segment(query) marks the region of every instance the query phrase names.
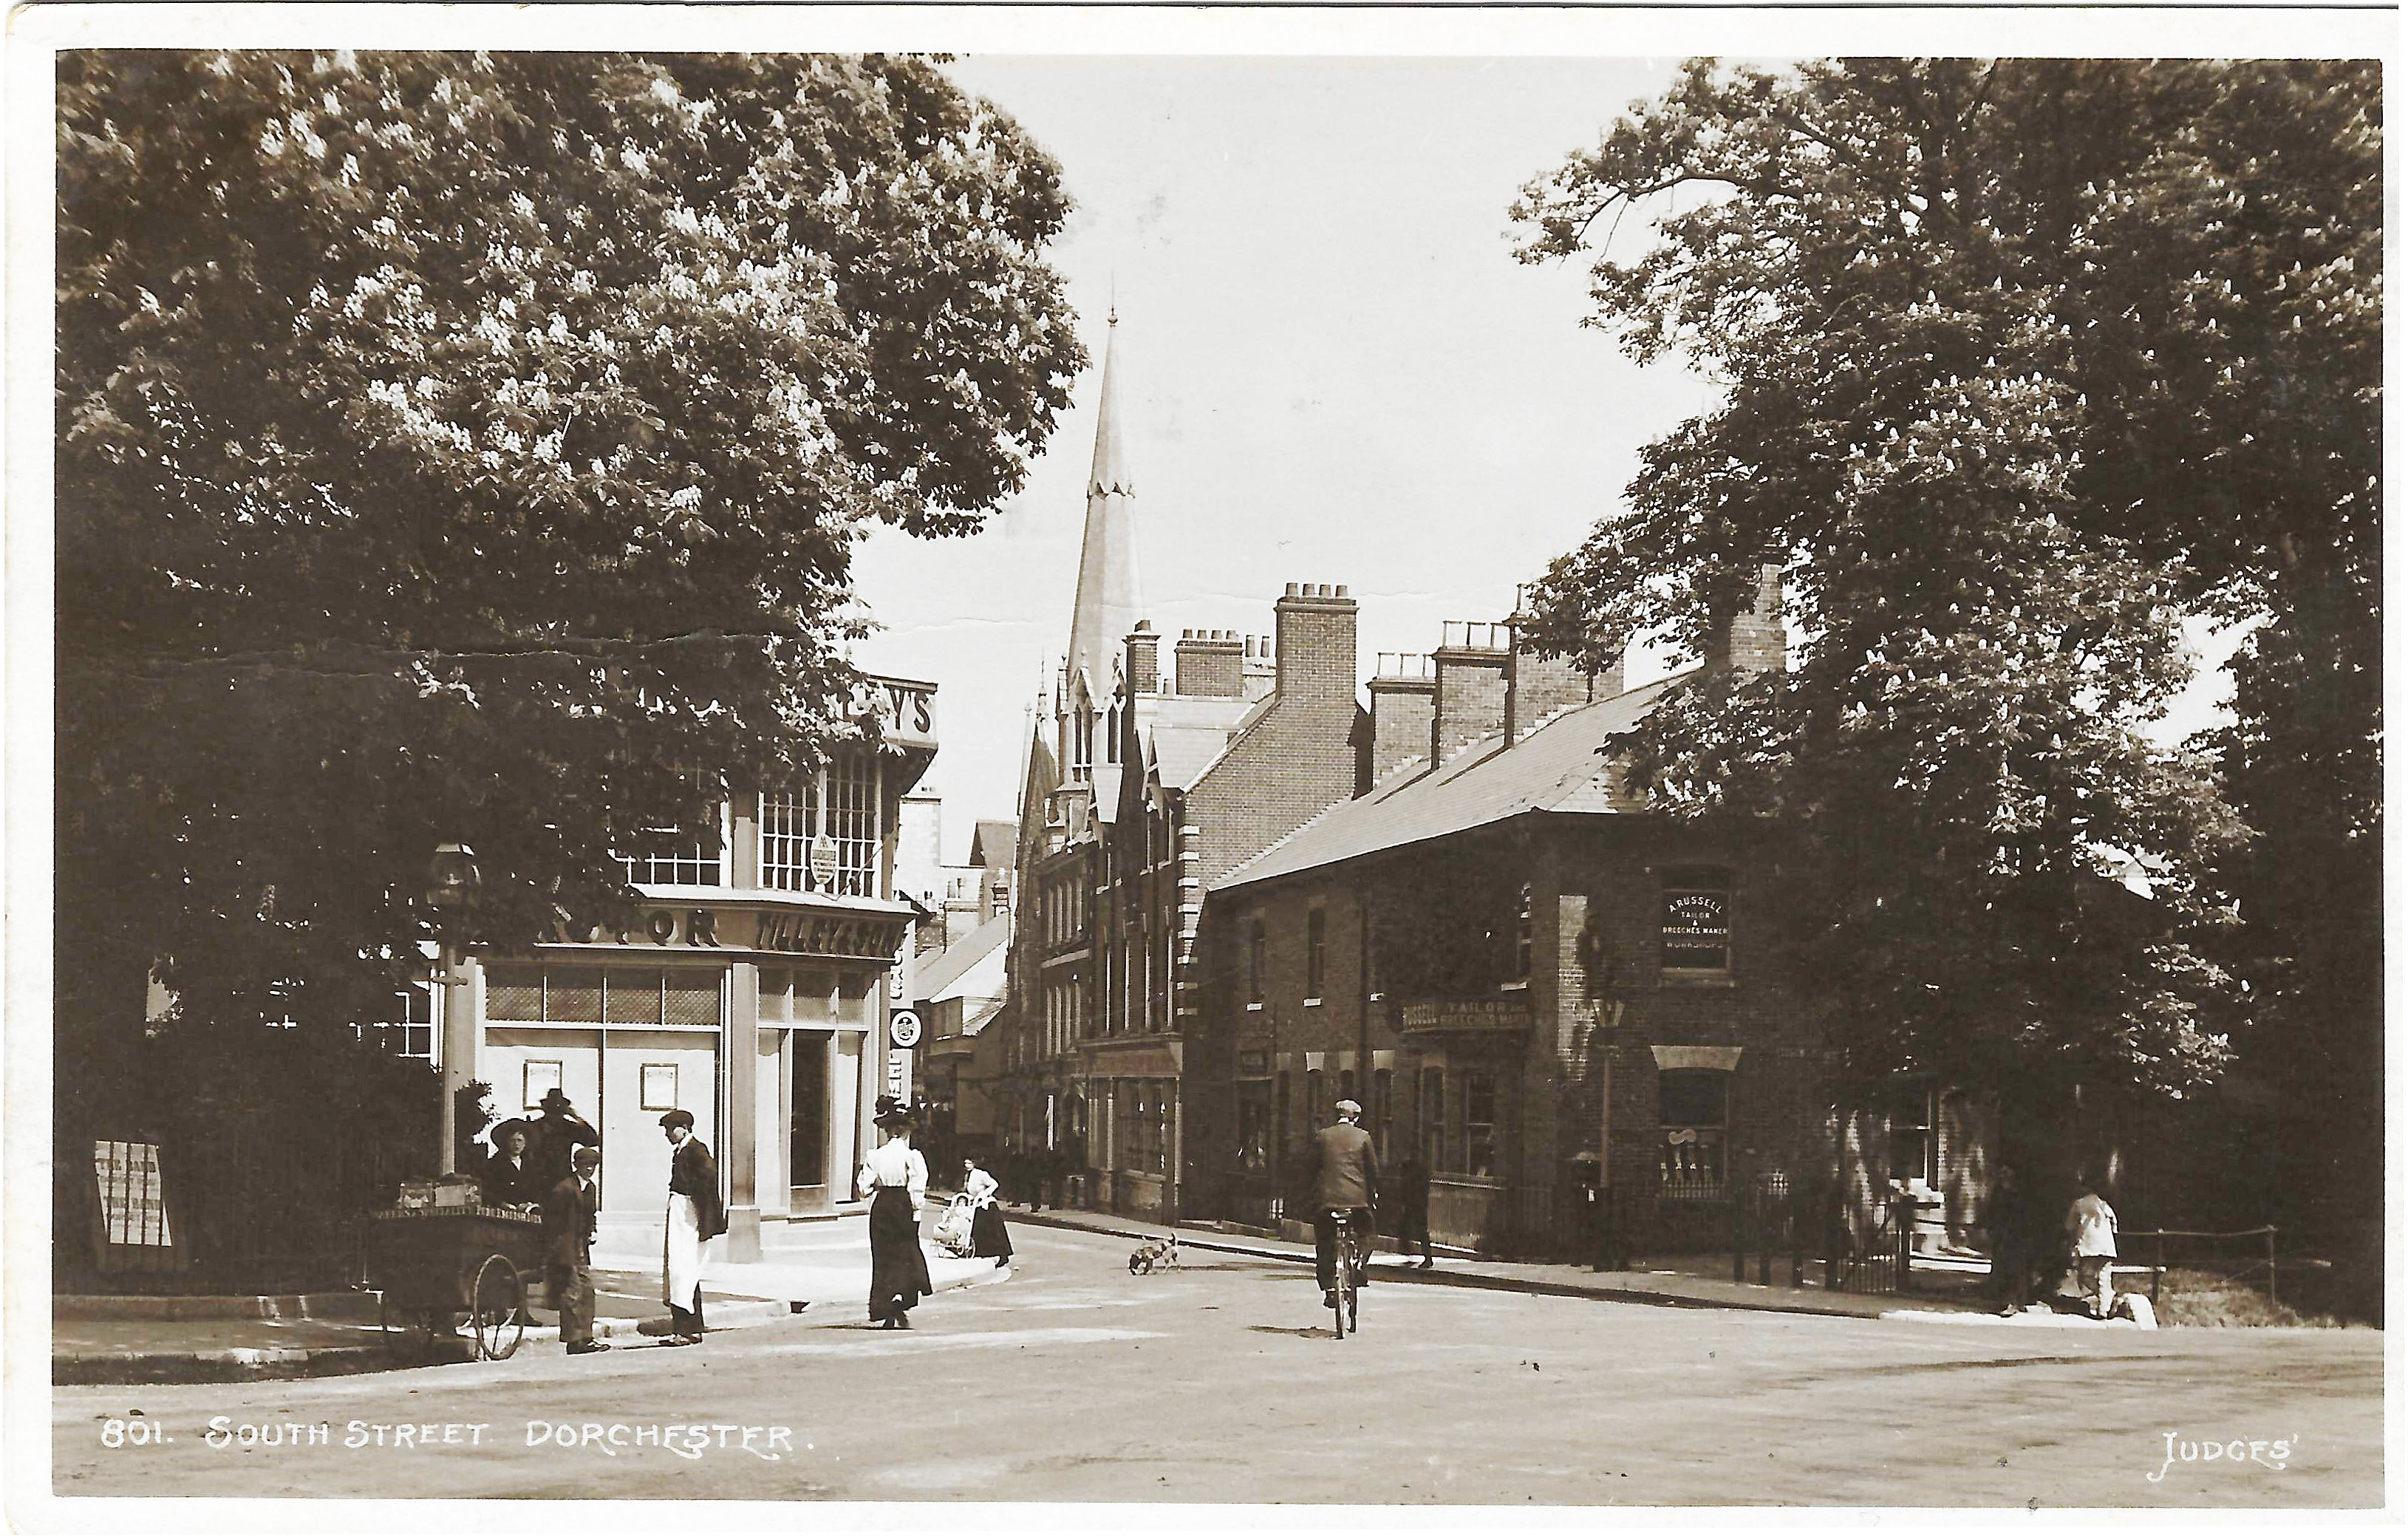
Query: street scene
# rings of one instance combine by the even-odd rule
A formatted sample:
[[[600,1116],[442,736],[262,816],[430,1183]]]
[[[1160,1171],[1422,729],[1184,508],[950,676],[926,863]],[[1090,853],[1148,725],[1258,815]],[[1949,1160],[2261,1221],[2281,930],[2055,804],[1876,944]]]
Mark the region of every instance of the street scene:
[[[1176,1269],[1133,1277],[1120,1238],[1018,1224],[1013,1238],[1025,1261],[1007,1283],[937,1295],[910,1336],[878,1335],[852,1306],[732,1329],[686,1353],[631,1350],[587,1362],[532,1348],[508,1361],[303,1382],[60,1389],[52,1451],[62,1493],[123,1496],[169,1481],[183,1494],[210,1497],[643,1499],[1603,1504],[1806,1503],[2012,1506],[2359,1506],[2381,1501],[2380,1336],[2370,1331],[2120,1330],[2003,1325],[1980,1314],[1913,1321],[1657,1307],[1394,1280],[1366,1288],[1360,1334],[1336,1341],[1302,1265],[1195,1250]],[[381,1446],[368,1427],[482,1425],[481,1441]],[[638,1426],[745,1427],[700,1452],[634,1441]],[[136,1411],[170,1440],[108,1448],[107,1426]],[[2181,1458],[2181,1443],[2283,1442],[2212,1464]],[[298,1428],[322,1424],[325,1444],[294,1444]],[[277,1444],[240,1444],[239,1427],[256,1427]],[[768,1428],[793,1432],[769,1458]]]
[[[15,1082],[48,1075],[48,1146],[18,1117],[15,1214],[11,1316],[50,1320],[49,1401],[17,1396],[11,1521],[69,1530],[104,1500],[604,1500],[1412,1507],[2382,1508],[2385,1504],[2382,22],[2337,16],[2291,59],[2214,14],[2177,61],[2086,15],[2046,57],[1986,22],[1757,58],[1737,12],[1631,36],[1552,11],[1527,56],[1331,50],[1268,9],[1157,19],[1179,46],[866,50],[851,11],[766,21],[600,8],[573,46],[428,7],[423,45],[351,47],[330,19],[239,7],[259,38],[32,29],[55,85],[54,689],[42,888],[12,894],[11,968],[48,984],[48,1032],[9,1032]]]

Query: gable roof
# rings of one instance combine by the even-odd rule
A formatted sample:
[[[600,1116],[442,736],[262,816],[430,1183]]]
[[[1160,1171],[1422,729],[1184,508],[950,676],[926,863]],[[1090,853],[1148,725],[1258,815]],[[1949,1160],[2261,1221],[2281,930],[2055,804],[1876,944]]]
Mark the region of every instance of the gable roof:
[[[1147,734],[1147,748],[1154,775],[1166,788],[1183,789],[1193,785],[1247,727],[1271,706],[1275,695],[1254,701],[1240,697],[1170,697],[1160,701]]]
[[[1483,738],[1433,768],[1418,762],[1403,767],[1363,797],[1339,802],[1212,883],[1218,892],[1488,826],[1531,811],[1612,812],[1612,768],[1597,749],[1609,738],[1632,728],[1684,673],[1561,712],[1534,727],[1508,749],[1500,733]]]
[[[1005,819],[981,819],[976,823],[968,859],[969,865],[992,868],[1007,868],[1012,863],[1018,838],[1018,823]]]

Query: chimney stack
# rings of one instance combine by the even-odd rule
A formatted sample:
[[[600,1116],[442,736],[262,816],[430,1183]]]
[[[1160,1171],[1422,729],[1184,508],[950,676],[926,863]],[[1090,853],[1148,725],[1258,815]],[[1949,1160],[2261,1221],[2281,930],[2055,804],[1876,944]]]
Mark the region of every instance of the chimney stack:
[[[1128,690],[1131,696],[1155,693],[1159,686],[1159,639],[1148,620],[1140,620],[1125,639],[1127,659],[1125,670]]]
[[[1427,654],[1381,654],[1370,684],[1370,742],[1365,782],[1358,785],[1358,795],[1407,762],[1422,760],[1430,749],[1437,683],[1432,660]]]
[[[1782,567],[1769,563],[1759,566],[1756,591],[1750,608],[1714,629],[1702,661],[1707,671],[1727,670],[1743,676],[1785,669],[1785,630],[1781,618]]]
[[[1435,682],[1429,753],[1433,768],[1482,737],[1502,731],[1505,725],[1512,631],[1507,625],[1449,621],[1442,627],[1442,643],[1432,654]]]
[[[1351,704],[1356,690],[1356,605],[1343,585],[1291,582],[1275,605],[1275,671],[1278,693],[1283,697],[1343,698]]]
[[[1249,636],[1244,638],[1245,646],[1243,661],[1244,697],[1251,701],[1258,700],[1271,694],[1278,684],[1272,639],[1269,636]]]
[[[1175,650],[1176,693],[1188,697],[1240,697],[1244,690],[1242,639],[1232,630],[1186,628]]]

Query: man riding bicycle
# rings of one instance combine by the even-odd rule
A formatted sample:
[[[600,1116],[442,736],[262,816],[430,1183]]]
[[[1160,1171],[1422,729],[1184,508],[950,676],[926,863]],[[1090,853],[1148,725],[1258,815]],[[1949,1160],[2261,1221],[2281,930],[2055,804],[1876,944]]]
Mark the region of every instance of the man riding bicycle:
[[[1337,1103],[1338,1122],[1316,1133],[1317,1168],[1313,1206],[1317,1274],[1326,1305],[1335,1305],[1336,1213],[1344,1212],[1357,1242],[1357,1253],[1368,1254],[1371,1243],[1371,1218],[1378,1193],[1378,1159],[1369,1135],[1357,1125],[1363,1107],[1350,1098]]]

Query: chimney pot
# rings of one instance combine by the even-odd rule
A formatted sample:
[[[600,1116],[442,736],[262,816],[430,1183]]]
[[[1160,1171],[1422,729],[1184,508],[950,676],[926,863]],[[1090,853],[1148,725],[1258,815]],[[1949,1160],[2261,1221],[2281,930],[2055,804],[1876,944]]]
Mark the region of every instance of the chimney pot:
[[[1296,582],[1288,582],[1285,586],[1285,596],[1299,596],[1299,584]]]
[[[1335,589],[1335,596],[1341,598],[1348,596],[1348,586],[1344,584],[1338,584]]]

